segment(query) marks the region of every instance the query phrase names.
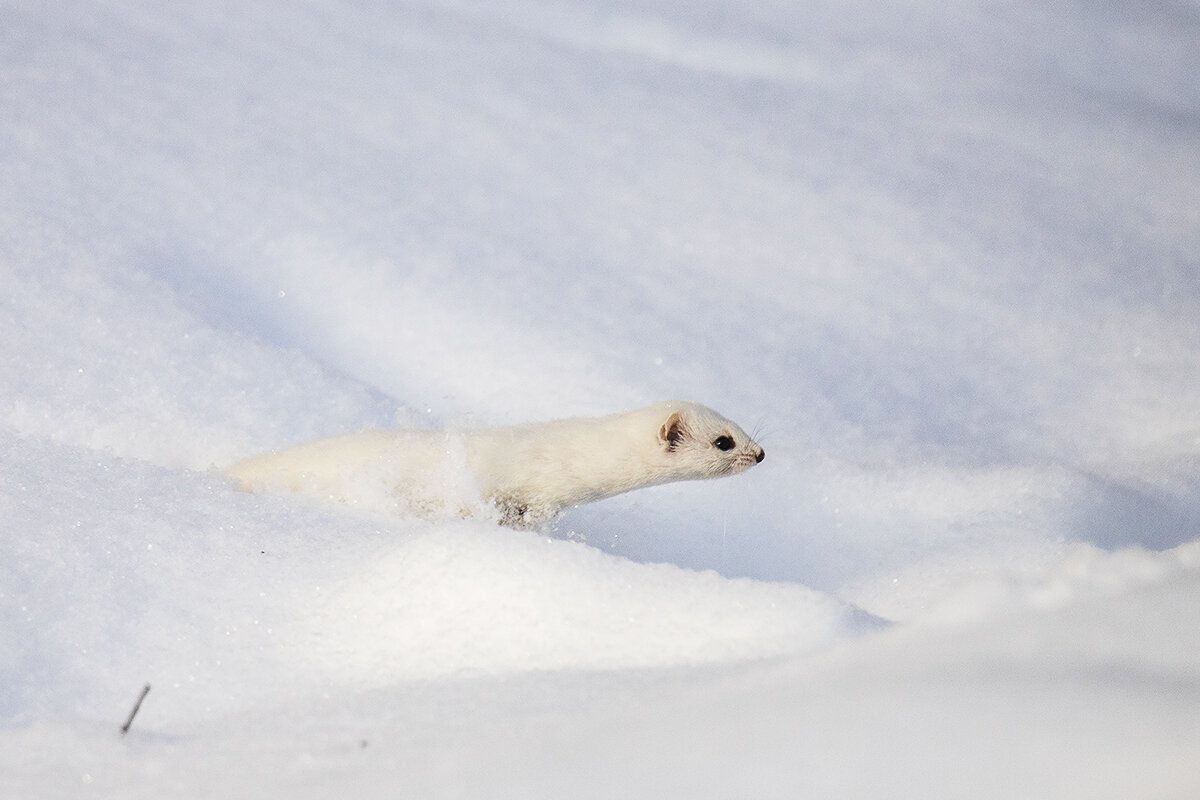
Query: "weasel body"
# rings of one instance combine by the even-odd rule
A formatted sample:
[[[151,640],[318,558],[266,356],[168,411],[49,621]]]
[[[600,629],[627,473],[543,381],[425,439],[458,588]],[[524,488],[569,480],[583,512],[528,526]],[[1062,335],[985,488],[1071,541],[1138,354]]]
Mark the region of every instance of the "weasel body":
[[[764,449],[734,423],[701,404],[669,400],[636,411],[595,418],[574,418],[510,427],[457,432],[379,430],[339,436],[257,456],[232,465],[225,471],[249,491],[278,489],[319,494],[350,503],[382,495],[418,511],[472,515],[481,501],[499,509],[501,523],[515,527],[537,526],[567,508],[636,489],[676,481],[719,477],[739,473],[764,460]]]

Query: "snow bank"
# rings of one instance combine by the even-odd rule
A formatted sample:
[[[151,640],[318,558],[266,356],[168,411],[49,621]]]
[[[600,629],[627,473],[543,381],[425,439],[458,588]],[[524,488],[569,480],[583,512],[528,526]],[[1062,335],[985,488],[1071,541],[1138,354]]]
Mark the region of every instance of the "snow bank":
[[[875,626],[871,619],[822,594],[799,586],[726,580],[714,573],[691,573],[670,565],[638,565],[569,543],[465,525],[440,527],[397,549],[343,583],[328,588],[329,599],[306,624],[318,632],[307,656],[321,663],[329,675],[368,685],[387,685],[401,679],[530,670],[659,667],[760,658],[813,650]]]
[[[221,476],[168,470],[61,446],[38,446],[9,436],[0,470],[13,490],[5,510],[5,713],[20,718],[49,712],[94,714],[125,696],[132,681],[156,685],[161,714],[210,714],[320,686],[385,686],[420,679],[560,669],[655,667],[751,659],[812,650],[874,626],[870,617],[820,593],[798,586],[732,580],[667,565],[640,565],[573,544],[481,523],[434,524],[297,504],[294,498],[244,495]]]

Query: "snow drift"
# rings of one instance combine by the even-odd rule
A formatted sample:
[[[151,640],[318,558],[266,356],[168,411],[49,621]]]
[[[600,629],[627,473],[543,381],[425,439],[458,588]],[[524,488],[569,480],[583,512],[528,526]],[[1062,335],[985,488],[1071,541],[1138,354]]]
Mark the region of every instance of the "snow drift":
[[[13,796],[324,796],[330,787],[367,796],[1195,797],[1200,746],[1196,606],[1200,517],[1200,150],[1196,7],[1025,3],[953,9],[926,3],[663,3],[656,0],[353,3],[209,3],[181,8],[123,0],[0,9],[0,639],[0,769]],[[771,458],[753,472],[711,485],[667,485],[570,511],[544,539],[479,523],[441,524],[240,493],[214,469],[260,451],[365,427],[486,425],[619,411],[669,397],[691,397],[761,430]],[[126,738],[115,733],[144,682],[154,687]]]

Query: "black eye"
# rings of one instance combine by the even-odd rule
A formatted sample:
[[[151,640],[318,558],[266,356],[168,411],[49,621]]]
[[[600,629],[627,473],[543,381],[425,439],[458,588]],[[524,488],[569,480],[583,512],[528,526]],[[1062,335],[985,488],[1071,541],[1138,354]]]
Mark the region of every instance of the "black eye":
[[[733,439],[723,435],[718,437],[713,441],[713,445],[720,450],[725,451],[732,450],[735,446]]]

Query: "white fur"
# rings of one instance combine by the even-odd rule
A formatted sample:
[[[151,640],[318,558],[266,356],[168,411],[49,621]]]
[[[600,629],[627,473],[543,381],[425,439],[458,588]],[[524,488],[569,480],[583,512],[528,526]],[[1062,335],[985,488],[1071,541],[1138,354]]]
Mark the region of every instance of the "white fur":
[[[631,412],[596,418],[580,418],[458,433],[396,431],[370,431],[331,438],[247,459],[225,470],[248,491],[277,489],[319,494],[347,503],[384,500],[429,514],[476,514],[482,501],[499,508],[502,523],[518,527],[539,524],[566,508],[639,488],[675,481],[717,477],[740,472],[762,460],[763,450],[739,426],[703,405],[671,400]],[[722,451],[715,443],[732,446]]]

